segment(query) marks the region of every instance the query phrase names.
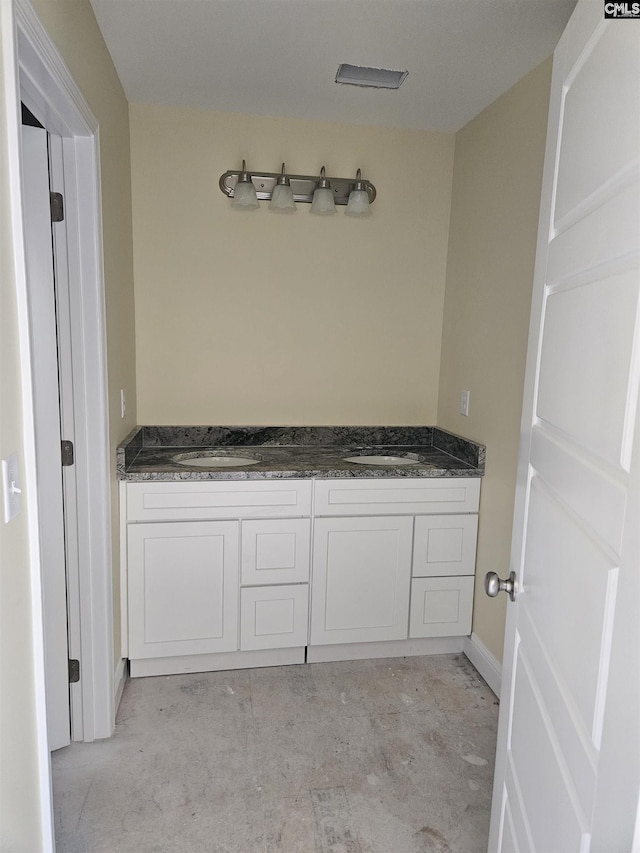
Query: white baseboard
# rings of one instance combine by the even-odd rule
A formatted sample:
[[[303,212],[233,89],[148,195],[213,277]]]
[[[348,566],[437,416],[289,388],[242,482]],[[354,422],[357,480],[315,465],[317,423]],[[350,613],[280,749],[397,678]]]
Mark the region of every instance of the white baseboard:
[[[114,721],[117,714],[119,706],[128,675],[127,670],[127,659],[121,658],[117,665],[114,677]]]
[[[488,649],[478,638],[476,634],[472,633],[470,637],[465,637],[463,648],[464,653],[487,683],[496,696],[500,697],[502,670],[502,665]]]

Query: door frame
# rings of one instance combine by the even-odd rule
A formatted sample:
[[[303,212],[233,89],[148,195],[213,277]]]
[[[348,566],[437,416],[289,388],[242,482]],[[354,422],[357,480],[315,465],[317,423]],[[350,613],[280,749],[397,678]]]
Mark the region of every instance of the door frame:
[[[112,736],[115,714],[114,691],[113,606],[106,338],[99,145],[99,127],[96,119],[28,0],[14,0],[16,75],[20,98],[50,131],[61,137],[68,211],[66,221],[72,364],[73,415],[75,431],[75,479],[77,502],[76,570],[69,571],[70,603],[69,613],[72,653],[79,651],[81,663],[80,691],[74,700],[74,738],[86,741]],[[24,225],[16,255],[19,265],[19,286],[27,288],[24,261]],[[30,346],[22,351],[22,374],[32,374]],[[29,393],[24,402],[33,424],[33,406]],[[29,466],[34,464],[32,440],[28,440]]]

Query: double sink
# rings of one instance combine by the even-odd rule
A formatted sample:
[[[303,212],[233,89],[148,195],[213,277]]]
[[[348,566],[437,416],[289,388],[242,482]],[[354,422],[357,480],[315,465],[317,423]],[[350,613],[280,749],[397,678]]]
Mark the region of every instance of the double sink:
[[[232,467],[244,467],[259,464],[262,460],[252,457],[240,455],[234,455],[219,451],[210,451],[182,452],[172,456],[172,461],[179,465],[209,469],[214,469]],[[415,454],[408,453],[403,455],[386,455],[368,454],[354,455],[342,458],[342,462],[372,466],[407,466],[421,464],[421,459]]]

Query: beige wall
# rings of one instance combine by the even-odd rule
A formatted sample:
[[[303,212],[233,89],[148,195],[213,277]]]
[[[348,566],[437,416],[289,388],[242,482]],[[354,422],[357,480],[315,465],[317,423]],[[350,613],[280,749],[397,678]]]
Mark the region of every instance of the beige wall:
[[[115,447],[136,423],[134,316],[130,165],[128,104],[88,0],[32,0],[35,9],[49,35],[62,56],[100,125],[100,154],[101,164],[108,372],[109,414],[112,503],[112,543],[114,559],[114,643],[116,660],[120,657],[118,495],[115,473]],[[120,415],[120,388],[125,389],[127,401],[127,416],[123,420]]]
[[[487,444],[487,464],[482,489],[473,631],[498,659],[502,659],[506,597],[487,599],[482,583],[486,571],[495,570],[503,577],[508,575],[522,397],[551,71],[550,59],[537,68],[457,133],[442,349],[438,425]],[[470,389],[470,416],[459,415],[460,390]]]
[[[138,404],[138,422],[164,424],[364,424],[417,424],[434,422],[436,417],[454,136],[443,134],[247,116],[132,103],[131,125]],[[251,168],[278,171],[283,159],[291,173],[310,174],[326,164],[328,174],[351,176],[359,166],[379,191],[370,220],[345,218],[342,208],[333,218],[312,216],[306,203],[292,216],[275,215],[264,208],[255,212],[236,212],[217,186],[221,173],[239,167],[243,157]]]
[[[35,691],[36,674],[32,636],[30,567],[27,511],[25,504],[23,511],[6,525],[0,518],[0,851],[39,851],[42,817],[39,806],[39,793]],[[9,179],[7,109],[18,110],[13,92],[5,99],[5,86],[15,85],[11,72],[5,73],[5,61],[11,65],[11,56],[2,55],[0,65],[0,101],[8,107],[0,111],[0,221],[0,459],[18,451],[22,479],[25,471],[16,283],[12,239],[12,214],[8,190]],[[0,20],[1,44],[11,44],[9,16],[3,8]]]

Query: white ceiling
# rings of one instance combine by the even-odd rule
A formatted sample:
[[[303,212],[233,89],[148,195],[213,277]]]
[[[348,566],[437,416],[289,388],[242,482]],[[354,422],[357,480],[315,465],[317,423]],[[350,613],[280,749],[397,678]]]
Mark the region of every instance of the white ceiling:
[[[91,0],[95,14],[129,100],[254,114],[448,131],[459,129],[552,52],[577,0]],[[410,71],[399,91],[355,88],[333,82],[340,62]]]

